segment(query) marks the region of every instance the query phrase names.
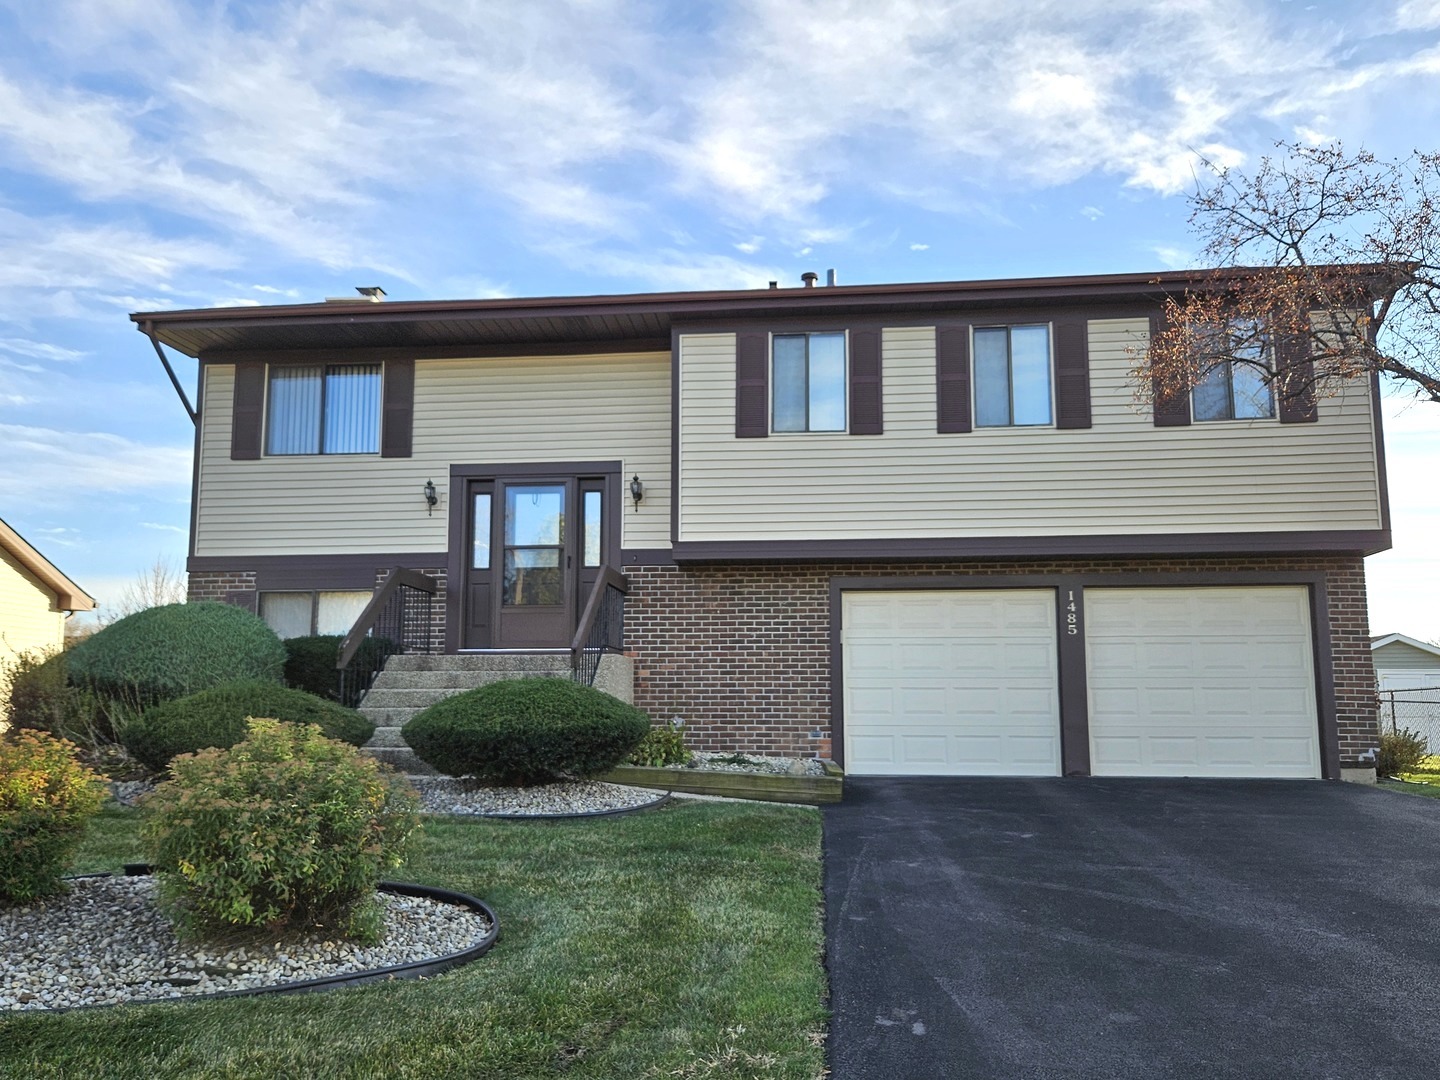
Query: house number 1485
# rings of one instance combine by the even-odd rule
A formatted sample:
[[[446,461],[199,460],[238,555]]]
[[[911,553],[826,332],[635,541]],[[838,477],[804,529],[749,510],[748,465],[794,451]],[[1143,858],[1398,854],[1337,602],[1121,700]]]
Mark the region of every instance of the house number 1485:
[[[1067,635],[1078,635],[1078,605],[1075,598],[1075,590],[1067,590],[1067,602],[1065,608],[1066,614],[1065,618]]]

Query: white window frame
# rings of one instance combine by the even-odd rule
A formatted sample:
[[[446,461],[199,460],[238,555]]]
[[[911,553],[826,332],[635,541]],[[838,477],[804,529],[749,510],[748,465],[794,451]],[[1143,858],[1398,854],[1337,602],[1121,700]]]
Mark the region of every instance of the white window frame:
[[[816,329],[812,330],[778,331],[771,332],[768,345],[768,409],[769,431],[772,436],[796,436],[833,435],[847,434],[849,425],[851,348],[848,329]],[[810,375],[809,352],[809,339],[817,335],[837,335],[841,338],[844,356],[841,377],[842,416],[844,424],[837,428],[814,429],[810,427],[808,387]],[[784,337],[803,337],[807,339],[806,360],[806,427],[802,429],[778,429],[775,425],[775,339]]]
[[[1055,429],[1057,412],[1055,358],[1055,334],[1053,321],[977,324],[970,326],[970,380],[972,416],[971,427],[973,432],[1051,429]],[[1047,362],[1046,369],[1049,419],[1042,423],[1013,423],[1014,408],[1013,361],[1009,333],[1018,328],[1044,327],[1047,338]],[[977,332],[1002,329],[1007,331],[1007,388],[1009,392],[1011,424],[981,424],[980,419],[980,383],[975,341]]]

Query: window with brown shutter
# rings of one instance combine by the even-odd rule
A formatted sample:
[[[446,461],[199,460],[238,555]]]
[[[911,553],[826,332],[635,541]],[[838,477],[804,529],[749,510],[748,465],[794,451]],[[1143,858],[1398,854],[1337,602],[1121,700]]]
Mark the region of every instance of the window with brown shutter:
[[[768,334],[761,332],[741,332],[736,334],[736,402],[735,433],[737,438],[763,438],[769,435]]]
[[[937,432],[942,433],[966,433],[972,431],[970,376],[970,324],[950,324],[936,327],[937,395]]]
[[[883,435],[883,397],[881,335],[879,330],[859,330],[851,332],[849,366],[849,434],[854,435]]]
[[[1058,320],[1054,326],[1055,341],[1054,350],[1056,415],[1055,426],[1060,429],[1089,429],[1092,425],[1089,371],[1088,320],[1080,318]]]

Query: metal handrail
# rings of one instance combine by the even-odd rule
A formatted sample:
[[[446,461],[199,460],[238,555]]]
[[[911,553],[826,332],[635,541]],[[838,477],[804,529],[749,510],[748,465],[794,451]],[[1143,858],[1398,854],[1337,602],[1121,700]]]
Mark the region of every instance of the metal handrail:
[[[343,703],[353,707],[369,688],[389,657],[398,653],[430,653],[432,601],[439,588],[438,580],[415,570],[397,566],[391,570],[384,583],[377,589],[338,647],[336,667],[341,674],[341,697]],[[359,662],[360,650],[367,640],[377,643],[363,655],[363,663]]]
[[[628,579],[613,567],[603,567],[588,598],[571,645],[572,671],[575,681],[588,685],[593,685],[601,656],[607,652],[620,652],[624,647],[624,601],[629,589]]]

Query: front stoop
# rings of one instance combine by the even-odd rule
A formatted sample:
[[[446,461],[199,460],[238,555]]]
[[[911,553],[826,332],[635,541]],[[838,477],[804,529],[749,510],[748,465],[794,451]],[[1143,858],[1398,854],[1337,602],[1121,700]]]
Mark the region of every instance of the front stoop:
[[[377,726],[364,751],[413,777],[435,775],[437,771],[418,759],[406,744],[400,729],[422,709],[454,694],[506,679],[538,677],[571,678],[571,656],[566,652],[519,652],[418,655],[398,655],[390,658],[359,706],[359,712]],[[627,701],[633,700],[633,664],[628,657],[609,655],[603,657],[595,682],[596,687]]]

